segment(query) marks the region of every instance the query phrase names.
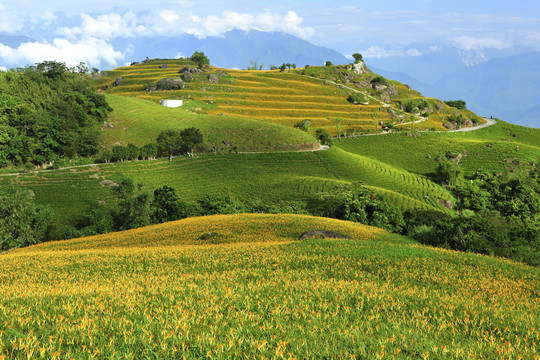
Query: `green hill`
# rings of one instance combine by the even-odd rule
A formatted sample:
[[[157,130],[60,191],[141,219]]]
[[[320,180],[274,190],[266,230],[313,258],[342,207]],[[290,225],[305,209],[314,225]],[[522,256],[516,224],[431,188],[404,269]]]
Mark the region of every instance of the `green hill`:
[[[114,110],[109,116],[108,125],[103,129],[104,147],[109,150],[115,144],[126,145],[130,143],[141,146],[149,142],[155,142],[159,133],[164,130],[196,127],[204,133],[208,149],[215,146],[223,151],[234,148],[240,151],[273,151],[313,149],[319,148],[318,144],[312,136],[295,128],[239,117],[197,114],[211,106],[193,101],[188,101],[182,109],[165,107],[152,102],[130,97],[111,95],[107,95],[106,99]],[[228,143],[227,147],[222,144]]]
[[[211,106],[197,106],[199,113],[227,117],[223,120],[241,118],[288,126],[292,126],[306,120],[311,122],[313,129],[324,129],[336,135],[382,131],[380,123],[405,129],[410,121],[419,122],[414,126],[423,129],[445,130],[443,124],[453,115],[476,121],[483,121],[471,112],[451,108],[438,100],[424,98],[417,92],[397,82],[384,79],[371,72],[359,75],[345,66],[313,67],[294,70],[278,71],[229,70],[210,67],[194,73],[193,80],[185,81],[185,88],[180,90],[148,91],[150,85],[166,78],[184,79],[180,71],[194,64],[184,60],[156,60],[108,71],[95,82],[95,86],[110,94],[140,98],[158,103],[162,99],[175,99],[194,100],[199,104],[207,104]],[[352,94],[360,94],[370,102],[364,105],[354,105],[346,99]],[[113,86],[117,77],[122,77],[121,85]],[[215,82],[209,80],[209,76],[215,76]]]
[[[471,132],[445,133],[432,133],[428,132],[416,133],[414,137],[403,134],[390,134],[383,136],[365,136],[352,139],[343,139],[335,143],[337,147],[348,152],[360,155],[392,165],[417,174],[428,175],[433,174],[436,164],[435,160],[439,157],[444,157],[447,152],[455,154],[461,153],[463,157],[460,163],[466,172],[471,173],[477,171],[500,172],[508,171],[509,167],[526,170],[531,167],[531,163],[537,163],[540,158],[540,129],[524,127],[498,120],[497,124],[490,127]]]
[[[19,250],[0,256],[0,357],[12,359],[125,358],[266,358],[295,357],[367,358],[388,357],[399,359],[423,358],[454,359],[536,358],[540,341],[539,269],[499,259],[425,247],[378,229],[342,221],[293,215],[242,215],[190,219],[108,235],[43,244]],[[345,240],[319,238],[296,241],[302,231],[324,229],[351,236]]]

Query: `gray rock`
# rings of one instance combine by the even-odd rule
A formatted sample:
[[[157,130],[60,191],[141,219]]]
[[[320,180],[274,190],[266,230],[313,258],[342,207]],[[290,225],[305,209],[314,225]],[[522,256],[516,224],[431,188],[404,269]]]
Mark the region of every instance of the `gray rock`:
[[[164,64],[160,66],[160,69],[168,69],[169,65],[168,67],[168,64]]]
[[[182,73],[183,80],[186,82],[192,82],[194,78],[193,79],[193,74],[191,72],[187,71]]]
[[[305,232],[301,234],[298,240],[302,240],[304,239],[322,237],[329,238],[346,239],[350,239],[350,236],[341,234],[338,233],[325,230],[311,230]]]
[[[382,84],[376,83],[372,85],[373,89],[377,91],[383,91],[387,89],[387,86]]]
[[[356,74],[365,74],[370,72],[367,68],[363,60],[359,62],[352,65],[353,72]]]
[[[156,83],[156,90],[179,90],[184,89],[186,85],[185,84],[183,80],[179,78],[164,78]]]
[[[448,121],[443,124],[443,125],[446,129],[451,130],[456,130],[457,126],[458,125],[454,122],[452,122]]]
[[[397,118],[397,114],[396,113],[393,109],[389,108],[388,107],[388,112],[392,119],[393,117],[393,119]]]
[[[123,81],[122,77],[118,76],[115,81],[113,85],[114,85],[115,87],[120,85],[124,82]]]
[[[219,78],[214,74],[210,74],[208,77],[209,82],[213,84],[218,84],[219,82]]]
[[[230,147],[232,145],[230,140],[225,140],[222,142],[225,147]]]

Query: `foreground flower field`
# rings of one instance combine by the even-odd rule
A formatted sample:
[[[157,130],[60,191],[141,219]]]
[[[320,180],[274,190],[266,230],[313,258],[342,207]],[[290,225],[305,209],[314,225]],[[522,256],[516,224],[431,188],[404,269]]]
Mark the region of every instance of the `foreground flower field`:
[[[232,215],[196,218],[119,233],[45,244],[19,250],[0,256],[0,359],[140,359],[209,358],[329,358],[540,359],[540,270],[504,260],[425,247],[375,228],[336,220],[293,215]],[[303,231],[324,229],[352,236],[349,240],[326,239],[296,240]]]

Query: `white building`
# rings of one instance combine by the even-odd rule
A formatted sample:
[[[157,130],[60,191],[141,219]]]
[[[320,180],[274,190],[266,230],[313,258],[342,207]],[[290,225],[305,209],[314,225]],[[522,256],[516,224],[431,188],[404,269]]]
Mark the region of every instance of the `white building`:
[[[181,107],[183,104],[183,100],[162,100],[161,99],[160,104],[167,107],[174,108]]]

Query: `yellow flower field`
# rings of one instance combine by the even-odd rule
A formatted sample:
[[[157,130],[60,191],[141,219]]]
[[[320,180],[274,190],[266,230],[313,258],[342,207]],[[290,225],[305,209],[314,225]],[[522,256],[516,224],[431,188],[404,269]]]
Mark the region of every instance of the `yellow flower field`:
[[[294,215],[247,215],[243,214],[188,219],[114,234],[44,244],[0,255],[0,359],[72,359],[275,358],[324,358],[539,359],[540,343],[540,270],[504,260],[425,247],[378,229],[342,221]],[[304,230],[324,229],[350,235],[350,240],[325,239],[296,240]]]

